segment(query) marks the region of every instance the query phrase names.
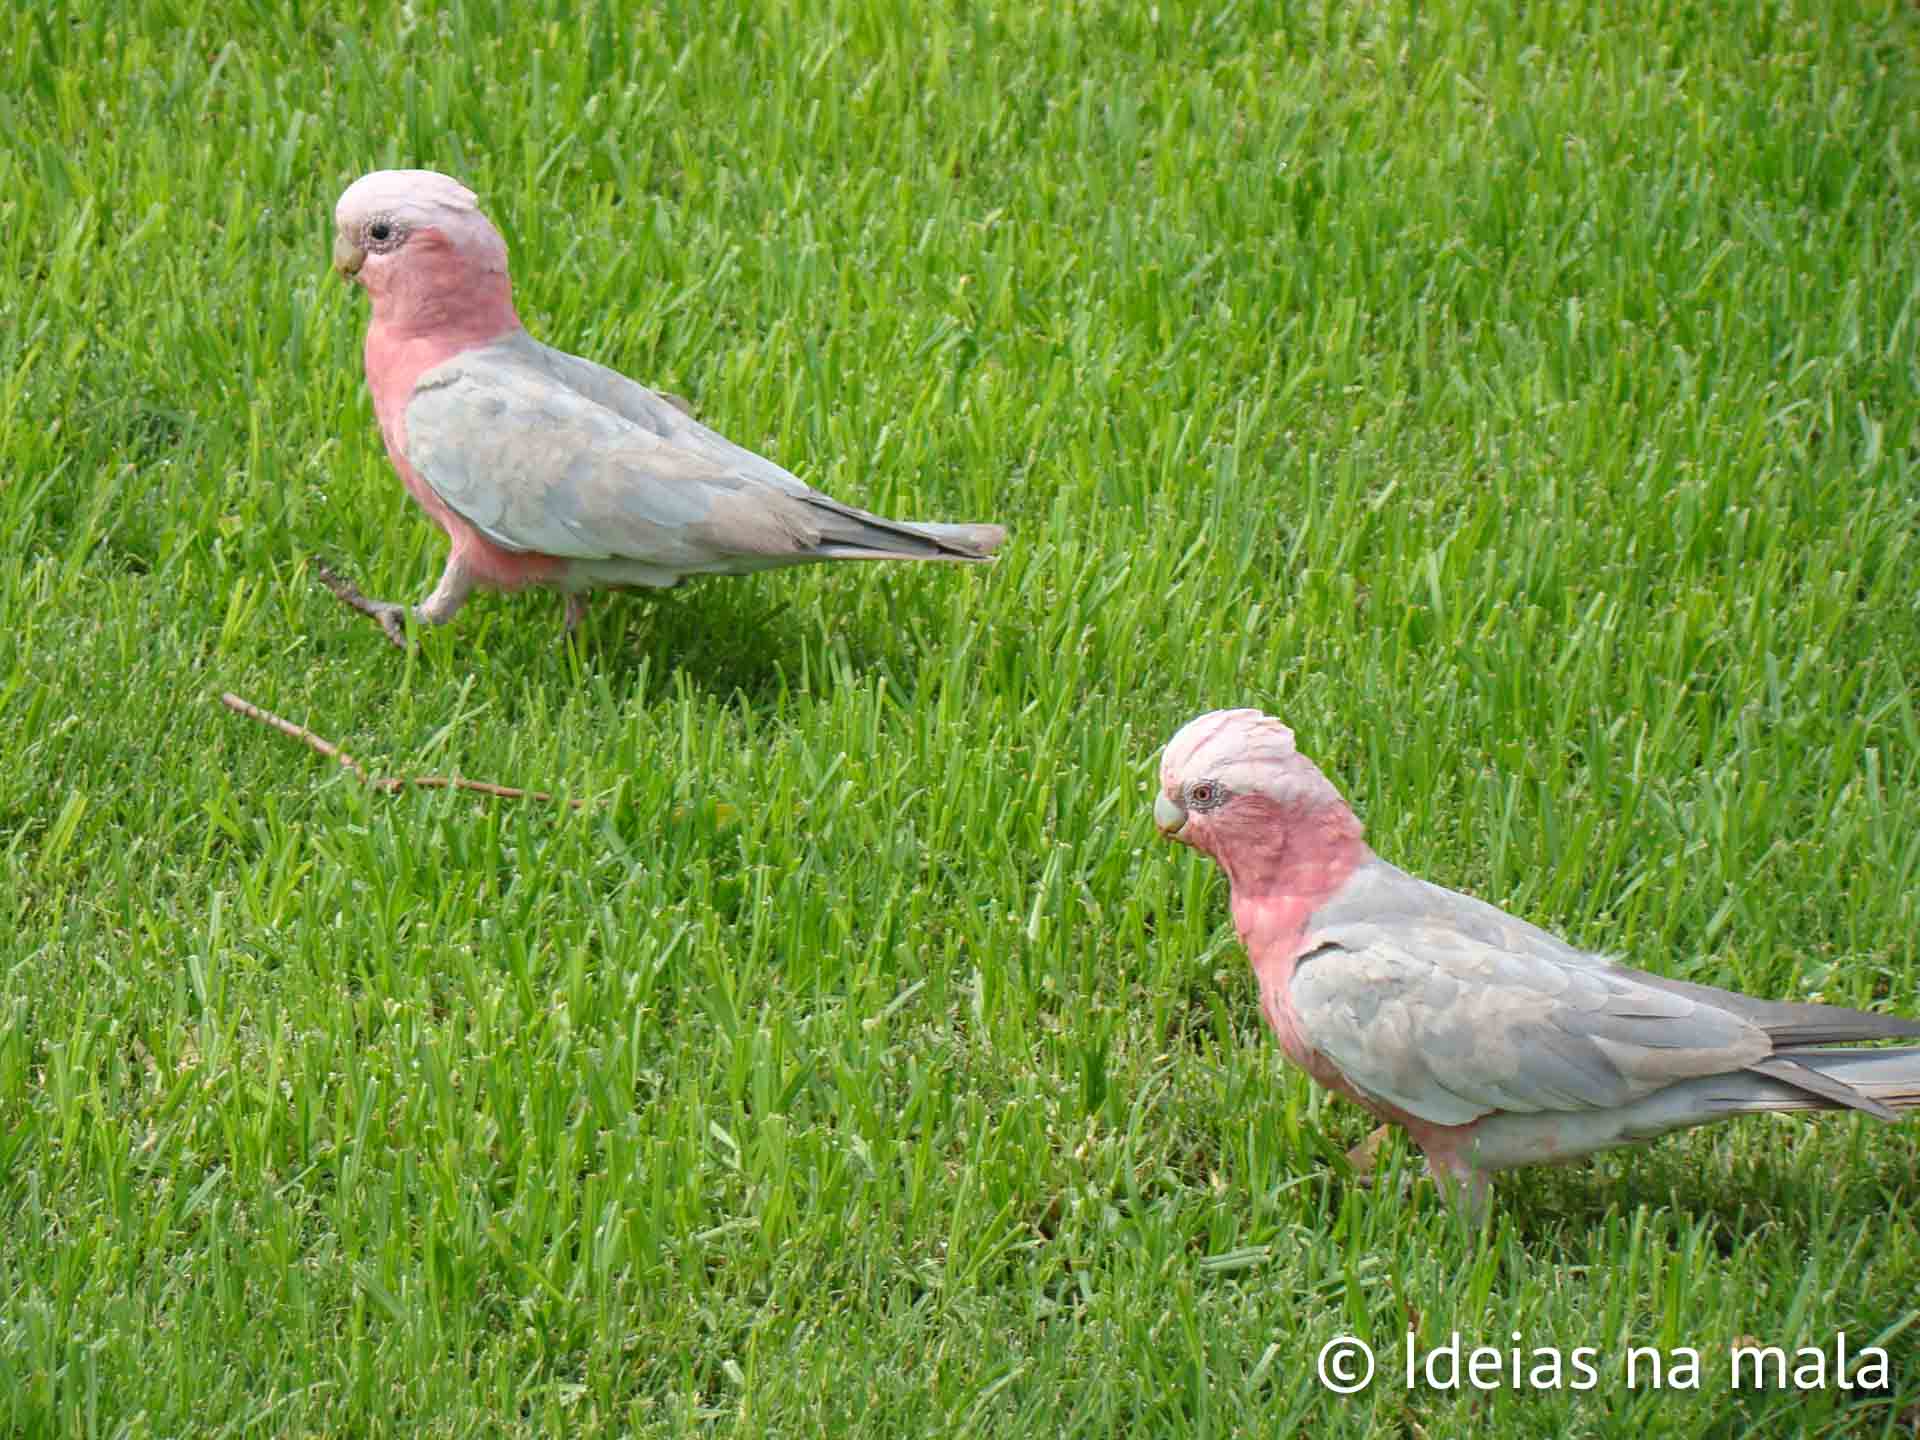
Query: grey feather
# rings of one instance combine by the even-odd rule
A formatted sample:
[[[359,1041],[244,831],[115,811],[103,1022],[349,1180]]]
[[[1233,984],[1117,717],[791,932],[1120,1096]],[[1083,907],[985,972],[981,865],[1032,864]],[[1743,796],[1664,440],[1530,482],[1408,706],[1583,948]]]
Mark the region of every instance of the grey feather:
[[[1813,1045],[1874,1039],[1920,1038],[1920,1022],[1825,1004],[1765,1000],[1700,984],[1647,973],[1632,972],[1645,983],[1731,1010],[1766,1031],[1778,1045]]]
[[[877,516],[826,497],[772,462],[725,439],[662,396],[606,368],[549,347],[517,332],[444,361],[420,376],[405,410],[407,460],[439,497],[498,546],[578,561],[588,578],[611,584],[668,585],[689,574],[740,573],[815,560],[904,558],[976,561],[988,558],[1005,534],[992,525],[918,525]]]
[[[1920,1048],[1883,1048],[1793,1052],[1745,1069],[1677,1082],[1620,1109],[1565,1113],[1498,1113],[1481,1120],[1474,1133],[1472,1160],[1478,1168],[1490,1171],[1577,1156],[1651,1140],[1672,1131],[1755,1113],[1858,1109],[1888,1120],[1920,1107]]]
[[[1743,1074],[1742,1093],[1789,1094],[1801,1102],[1850,1107],[1893,1119],[1892,1104],[1852,1087],[1843,1067],[1825,1063],[1834,1052],[1782,1049],[1822,1041],[1920,1035],[1920,1024],[1834,1007],[1767,1001],[1640,972],[1574,947],[1483,902],[1428,884],[1372,858],[1307,923],[1314,947],[1297,965],[1288,991],[1305,1035],[1360,1091],[1430,1123],[1458,1126],[1502,1111],[1517,1115],[1632,1109],[1673,1086]],[[1920,1051],[1903,1051],[1910,1059],[1903,1083],[1920,1090]]]

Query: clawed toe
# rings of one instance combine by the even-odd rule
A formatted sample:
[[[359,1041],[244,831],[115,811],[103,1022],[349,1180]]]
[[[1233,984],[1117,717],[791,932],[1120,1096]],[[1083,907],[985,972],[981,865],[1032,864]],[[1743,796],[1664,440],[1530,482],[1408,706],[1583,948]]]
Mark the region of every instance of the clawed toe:
[[[1468,1225],[1477,1226],[1484,1222],[1490,1209],[1491,1187],[1489,1178],[1485,1173],[1464,1165],[1435,1162],[1429,1154],[1427,1169],[1439,1192],[1444,1195],[1455,1213]]]
[[[365,596],[352,582],[325,565],[316,562],[314,569],[317,578],[342,603],[376,621],[393,645],[404,650],[410,647],[406,624],[408,611],[406,606],[391,602],[378,601]]]
[[[1353,1172],[1357,1184],[1364,1188],[1371,1188],[1380,1150],[1388,1138],[1391,1127],[1383,1123],[1361,1141],[1347,1151],[1345,1157]]]

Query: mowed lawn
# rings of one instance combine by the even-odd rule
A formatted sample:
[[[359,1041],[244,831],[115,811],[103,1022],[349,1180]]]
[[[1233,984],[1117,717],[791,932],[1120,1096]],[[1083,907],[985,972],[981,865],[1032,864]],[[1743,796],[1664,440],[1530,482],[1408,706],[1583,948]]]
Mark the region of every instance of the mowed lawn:
[[[1235,703],[1275,710],[1354,802],[1383,856],[1648,968],[1698,981],[1920,1014],[1920,13],[1903,3],[925,5],[863,0],[754,5],[108,0],[14,8],[0,65],[0,1434],[34,1436],[997,1436],[1912,1435],[1920,1419],[1920,1123],[1763,1117],[1500,1184],[1489,1230],[1466,1234],[1399,1143],[1370,1191],[1340,1165],[1367,1120],[1281,1064],[1209,862],[1159,842],[1149,819],[1157,749],[1192,714]],[[819,567],[599,601],[571,646],[554,596],[484,597],[405,656],[314,583],[319,561],[394,599],[424,596],[445,550],[388,468],[359,371],[366,302],[327,271],[333,200],[360,172],[423,165],[465,178],[509,239],[521,313],[537,336],[684,395],[705,420],[845,500],[906,517],[1005,521],[1014,536],[994,567]],[[343,745],[377,774],[466,776],[555,791],[578,807],[415,789],[389,796],[217,701],[230,689]],[[1404,1380],[1408,1329],[1423,1354],[1454,1336],[1525,1357],[1490,1390]],[[1824,1350],[1824,1384],[1731,1390],[1735,1341]],[[1375,1385],[1340,1399],[1315,1378],[1319,1348],[1345,1333],[1381,1349]],[[1625,1374],[1630,1346],[1701,1354],[1697,1389]],[[1839,1337],[1891,1356],[1888,1384],[1849,1391],[1831,1361]],[[1585,1346],[1599,1381],[1537,1379],[1535,1352]]]

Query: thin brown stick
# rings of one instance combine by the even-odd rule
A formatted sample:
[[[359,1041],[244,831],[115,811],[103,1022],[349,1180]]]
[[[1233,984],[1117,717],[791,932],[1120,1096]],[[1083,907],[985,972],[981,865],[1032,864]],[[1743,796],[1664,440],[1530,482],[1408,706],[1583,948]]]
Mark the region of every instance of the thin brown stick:
[[[262,708],[230,692],[223,692],[220,699],[229,709],[267,725],[347,768],[368,787],[382,793],[393,794],[409,787],[428,789],[459,789],[501,798],[554,802],[557,798],[548,792],[534,791],[456,776],[371,776],[361,764],[341,748],[310,730]],[[585,802],[575,799],[565,802],[572,808],[578,808]]]
[[[286,735],[307,745],[326,758],[333,759],[352,771],[365,784],[380,786],[351,755],[308,729],[253,704],[230,692],[223,692],[221,699],[230,709],[266,724]]]

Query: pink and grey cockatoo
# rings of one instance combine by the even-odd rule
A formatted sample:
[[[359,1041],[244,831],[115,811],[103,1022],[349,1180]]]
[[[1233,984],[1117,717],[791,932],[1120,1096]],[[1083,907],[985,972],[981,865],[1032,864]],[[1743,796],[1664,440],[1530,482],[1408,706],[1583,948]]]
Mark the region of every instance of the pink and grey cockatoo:
[[[1631,969],[1580,949],[1485,902],[1418,880],[1377,857],[1364,841],[1362,824],[1282,723],[1254,709],[1205,713],[1182,728],[1163,751],[1154,817],[1162,833],[1212,856],[1230,880],[1232,916],[1256,974],[1263,1012],[1287,1056],[1321,1084],[1407,1131],[1424,1152],[1431,1172],[1469,1214],[1484,1214],[1492,1171],[1565,1160],[1745,1113],[1845,1108],[1891,1120],[1920,1105],[1920,1047],[1816,1049],[1834,1042],[1920,1037],[1920,1022],[1826,1005],[1769,1001]]]
[[[372,318],[365,341],[365,373],[388,453],[407,489],[452,542],[437,588],[412,613],[425,624],[450,621],[473,589],[545,586],[565,593],[569,629],[582,614],[584,592],[597,587],[669,587],[689,575],[738,574],[806,562],[843,559],[987,560],[1005,538],[998,525],[907,523],[841,504],[691,418],[673,401],[606,368],[539,343],[528,335],[514,310],[504,241],[465,186],[435,171],[401,170],[368,173],[346,189],[335,208],[334,265],[371,296]],[[404,646],[406,606],[367,599],[345,582],[327,577],[338,595],[378,621],[394,643]]]

